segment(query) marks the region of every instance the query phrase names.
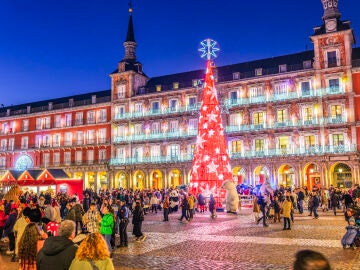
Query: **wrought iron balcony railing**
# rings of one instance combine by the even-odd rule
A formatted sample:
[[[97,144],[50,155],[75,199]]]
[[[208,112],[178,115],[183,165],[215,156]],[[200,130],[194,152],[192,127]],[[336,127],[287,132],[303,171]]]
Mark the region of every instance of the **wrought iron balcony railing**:
[[[356,144],[352,145],[340,145],[314,146],[298,148],[279,148],[256,150],[252,150],[229,154],[231,160],[240,159],[251,159],[273,157],[301,156],[320,156],[328,154],[341,154],[357,152],[357,145]],[[118,165],[145,164],[147,163],[152,164],[174,163],[188,162],[193,160],[193,156],[189,154],[183,154],[185,155],[173,156],[137,157],[111,158],[109,165],[117,166]]]
[[[124,119],[129,120],[136,118],[140,118],[144,117],[155,116],[168,115],[181,113],[198,111],[200,107],[201,103],[198,104],[180,107],[172,108],[172,107],[164,109],[154,110],[144,111],[140,112],[124,113],[119,113],[115,114],[115,120],[120,120]]]
[[[225,99],[225,107],[230,108],[237,106],[256,104],[262,103],[273,102],[283,101],[302,98],[320,97],[330,95],[341,94],[345,93],[343,89],[339,87],[333,87],[331,88],[325,88],[314,90],[313,89],[299,92],[290,92],[285,94],[263,95],[263,96],[247,98],[229,99]]]

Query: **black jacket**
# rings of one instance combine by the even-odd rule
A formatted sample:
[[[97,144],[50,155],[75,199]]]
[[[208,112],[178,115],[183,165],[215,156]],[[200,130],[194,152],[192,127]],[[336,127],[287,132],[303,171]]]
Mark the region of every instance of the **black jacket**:
[[[37,256],[37,270],[68,270],[74,257],[78,247],[70,240],[64,237],[60,236],[54,236],[46,239],[43,247],[39,252]]]

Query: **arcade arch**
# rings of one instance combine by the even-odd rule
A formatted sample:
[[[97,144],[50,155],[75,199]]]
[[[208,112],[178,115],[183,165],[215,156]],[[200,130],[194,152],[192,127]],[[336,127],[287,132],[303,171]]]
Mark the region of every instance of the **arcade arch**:
[[[295,185],[295,170],[291,165],[285,164],[283,165],[281,165],[278,170],[278,184],[286,187],[290,187],[294,185]]]
[[[330,184],[334,185],[335,187],[346,188],[351,188],[353,181],[352,182],[353,175],[352,170],[348,164],[344,163],[336,163],[331,166],[330,171]]]
[[[265,180],[270,178],[270,173],[269,169],[265,166],[259,166],[254,169],[254,185],[263,184]]]

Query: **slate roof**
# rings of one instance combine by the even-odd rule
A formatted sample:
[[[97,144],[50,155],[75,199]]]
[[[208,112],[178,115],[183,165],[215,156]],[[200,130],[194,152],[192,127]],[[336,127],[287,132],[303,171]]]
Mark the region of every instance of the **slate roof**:
[[[31,106],[32,110],[36,110],[36,108],[43,108],[43,110],[47,110],[49,102],[52,102],[55,109],[57,105],[63,104],[65,109],[69,103],[69,98],[74,100],[74,107],[78,106],[91,104],[91,99],[94,94],[98,98],[102,98],[110,103],[111,97],[111,90],[102,90],[104,91],[99,91],[82,94],[75,95],[58,98],[40,101],[27,103],[0,108],[0,117],[4,117],[8,108],[13,112],[18,111],[18,114],[22,114],[26,113],[27,106]],[[13,115],[15,114],[10,114]]]
[[[70,177],[66,174],[64,170],[60,169],[47,169],[48,172],[56,179],[70,179]]]
[[[9,171],[13,177],[17,180],[21,175],[23,172],[24,171],[10,170]]]
[[[279,65],[287,64],[287,71],[294,71],[304,69],[303,64],[304,61],[309,61],[313,62],[314,54],[314,50],[309,50],[302,52],[252,61],[229,65],[217,67],[216,72],[217,72],[218,82],[224,82],[233,80],[233,73],[240,72],[240,79],[255,77],[255,69],[262,68],[262,75],[269,75],[279,73]],[[173,90],[173,83],[179,83],[179,88],[186,87],[191,87],[193,80],[203,79],[205,76],[205,70],[197,70],[193,71],[180,73],[151,78],[145,87],[144,93],[155,92],[157,84],[162,86],[162,91]]]
[[[28,172],[35,181],[39,176],[40,176],[43,171],[44,170],[36,169],[29,169],[27,170]]]
[[[133,25],[132,14],[130,14],[129,19],[128,28],[126,40],[125,42],[135,42],[134,30]]]

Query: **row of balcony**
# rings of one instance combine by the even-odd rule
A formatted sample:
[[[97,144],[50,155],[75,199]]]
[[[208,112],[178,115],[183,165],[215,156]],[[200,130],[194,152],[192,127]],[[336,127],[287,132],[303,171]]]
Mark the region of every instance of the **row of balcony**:
[[[42,168],[56,168],[65,167],[80,166],[99,165],[107,165],[109,161],[108,159],[105,159],[101,160],[80,160],[71,162],[71,161],[65,162],[67,161],[61,162],[56,162],[58,161],[52,162],[43,162],[37,167]],[[0,164],[0,170],[13,169],[15,168],[9,168],[4,164]]]
[[[107,144],[111,143],[109,139],[98,139],[97,141],[95,140],[89,140],[85,141],[83,140],[77,141],[71,142],[73,141],[64,141],[62,146],[60,143],[45,144],[37,145],[39,144],[33,145],[26,144],[20,145],[16,145],[2,146],[0,147],[0,151],[12,151],[19,150],[34,149],[38,149],[42,150],[50,148],[69,147],[86,146],[90,146]]]
[[[307,127],[323,125],[341,124],[346,123],[347,118],[343,116],[339,116],[334,118],[333,117],[321,118],[309,120],[289,121],[277,122],[269,124],[267,123],[260,124],[242,125],[238,125],[228,126],[224,128],[227,133],[231,133],[243,131],[253,131],[257,130],[276,129],[284,128],[289,127]]]
[[[325,96],[329,95],[342,94],[344,93],[343,89],[334,87],[336,88],[326,88],[315,90],[307,90],[299,92],[290,92],[286,94],[276,94],[267,96],[263,96],[248,98],[229,99],[225,99],[224,103],[227,108],[231,108],[237,106],[256,104],[260,104],[264,103],[273,102],[283,101],[302,98],[312,98]],[[167,115],[198,111],[201,104],[196,104],[191,106],[173,107],[169,108],[144,111],[139,112],[121,113],[115,113],[115,120],[131,120],[131,119],[147,117],[162,115]]]
[[[313,98],[326,96],[330,95],[343,94],[344,90],[338,87],[334,87],[332,88],[324,88],[316,90],[311,89],[309,90],[303,90],[299,92],[291,92],[284,94],[265,95],[257,97],[246,98],[230,99],[225,99],[225,107],[230,108],[237,106],[254,104],[258,104],[272,102],[276,102],[289,100],[303,98]]]
[[[253,131],[267,130],[274,129],[279,129],[289,127],[315,127],[321,125],[328,125],[341,124],[346,123],[346,117],[342,116],[339,116],[335,118],[330,117],[326,118],[321,118],[303,121],[290,121],[278,122],[270,124],[266,123],[260,124],[242,125],[226,126],[225,131],[229,134],[238,132]],[[161,140],[174,139],[187,138],[192,137],[197,135],[197,131],[195,128],[194,130],[184,131],[178,130],[171,132],[139,134],[136,134],[124,136],[115,136],[113,143],[127,142],[131,142],[151,140]]]
[[[319,156],[327,154],[339,154],[352,153],[357,151],[357,145],[342,145],[336,146],[328,145],[326,146],[315,146],[304,148],[279,148],[258,150],[254,150],[244,151],[236,153],[230,153],[230,159],[234,160],[237,159],[266,158],[271,157],[303,156]],[[193,160],[193,155],[189,154],[183,154],[183,155],[143,157],[119,158],[112,158],[109,164],[114,166],[119,165],[142,164],[150,163],[153,164],[167,163],[182,162],[188,162]]]
[[[149,111],[134,112],[128,113],[116,113],[115,116],[115,120],[119,120],[123,119],[130,120],[135,118],[139,118],[155,116],[162,115],[169,115],[190,112],[195,112],[199,111],[200,107],[201,104],[193,104],[195,105],[171,107],[164,109],[153,109]]]

